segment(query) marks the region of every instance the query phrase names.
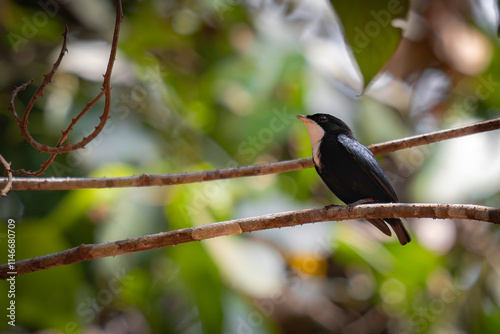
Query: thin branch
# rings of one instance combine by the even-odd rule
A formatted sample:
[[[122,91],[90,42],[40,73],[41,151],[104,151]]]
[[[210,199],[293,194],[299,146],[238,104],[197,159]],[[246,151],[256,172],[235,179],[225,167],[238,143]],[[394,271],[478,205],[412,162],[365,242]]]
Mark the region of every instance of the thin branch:
[[[0,157],[0,162],[3,166],[6,172],[7,176],[7,180],[6,184],[0,191],[0,197],[6,196],[7,194],[10,190],[12,186],[12,182],[13,178],[11,169],[10,168],[11,164],[5,160],[3,156],[1,154]]]
[[[22,122],[18,115],[16,110],[15,107],[15,99],[19,93],[20,92],[25,90],[28,85],[32,83],[35,79],[31,79],[31,80],[15,88],[11,94],[10,104],[8,109],[12,112],[15,119],[19,127],[23,126],[22,125]]]
[[[59,55],[50,72],[44,76],[44,80],[32,97],[25,110],[21,120],[15,109],[14,102],[18,93],[26,88],[33,80],[30,81],[14,89],[12,93],[9,109],[12,112],[21,131],[21,135],[35,148],[40,152],[50,153],[50,158],[43,163],[38,171],[32,172],[24,170],[15,170],[14,173],[21,173],[28,176],[37,176],[43,173],[52,163],[58,154],[70,152],[84,147],[101,133],[106,123],[110,116],[111,102],[111,76],[113,67],[116,57],[120,27],[123,17],[121,0],[115,0],[116,6],[116,14],[114,31],[111,49],[106,72],[103,76],[104,78],[102,87],[100,92],[92,101],[87,103],[85,108],[72,120],[66,130],[62,131],[61,137],[54,148],[45,144],[41,144],[33,138],[28,129],[29,120],[29,116],[38,98],[43,97],[43,92],[46,86],[51,83],[52,79],[60,64],[67,50],[67,37],[68,29],[67,24],[63,35],[63,43]],[[67,144],[63,146],[67,139],[69,134],[77,123],[103,96],[105,96],[105,104],[103,112],[99,117],[100,121],[91,134],[73,145]]]
[[[486,132],[500,129],[500,118],[494,119],[449,129],[433,132],[428,134],[418,135],[401,139],[399,139],[369,146],[370,150],[376,155],[386,153],[388,153],[407,148],[429,144],[441,141],[469,135],[477,133]]]
[[[13,185],[13,190],[67,190],[89,188],[139,187],[150,186],[160,186],[181,184],[253,176],[289,172],[314,167],[311,158],[304,158],[261,165],[240,167],[187,173],[151,175],[145,174],[127,177],[107,178],[14,178]],[[394,140],[369,146],[374,154],[381,154],[403,149],[477,133],[500,129],[500,118],[486,121],[446,130]],[[6,183],[6,179],[0,178],[0,186]]]
[[[217,237],[269,229],[293,226],[318,222],[368,218],[390,218],[394,217],[407,218],[452,218],[476,220],[500,224],[500,209],[482,206],[453,204],[365,204],[349,208],[345,206],[329,206],[322,208],[308,209],[233,220],[149,235],[99,244],[84,244],[61,252],[19,261],[14,264],[5,264],[0,266],[0,279],[4,279],[10,276],[7,272],[14,272],[19,275],[94,259],[136,252],[208,239]]]
[[[249,166],[194,172],[186,173],[164,174],[145,174],[126,177],[104,178],[34,178],[14,177],[13,190],[67,190],[91,188],[141,187],[175,185],[217,180],[271,174],[293,171],[313,167],[312,162],[310,158],[286,161],[263,165]],[[0,178],[0,187],[6,182],[5,178]]]

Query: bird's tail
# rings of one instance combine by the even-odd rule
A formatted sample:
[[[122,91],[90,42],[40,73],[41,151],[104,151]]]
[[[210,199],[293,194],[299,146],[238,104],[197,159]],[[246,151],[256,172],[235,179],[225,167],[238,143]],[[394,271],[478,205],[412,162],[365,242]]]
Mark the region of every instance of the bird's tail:
[[[397,236],[401,245],[404,245],[411,241],[411,237],[409,233],[405,227],[401,219],[397,218],[388,218],[384,219],[391,227]]]
[[[391,236],[392,234],[389,228],[385,222],[381,219],[367,219],[367,221],[371,223],[373,225],[383,233],[388,236]]]

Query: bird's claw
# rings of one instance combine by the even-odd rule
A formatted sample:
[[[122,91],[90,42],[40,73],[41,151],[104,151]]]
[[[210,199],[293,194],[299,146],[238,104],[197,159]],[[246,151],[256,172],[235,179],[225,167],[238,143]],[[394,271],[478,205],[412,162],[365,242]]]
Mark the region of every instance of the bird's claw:
[[[367,199],[362,199],[355,202],[351,203],[347,205],[347,209],[349,213],[352,213],[352,209],[356,206],[358,205],[371,203],[376,202],[374,199],[370,198],[365,198]]]

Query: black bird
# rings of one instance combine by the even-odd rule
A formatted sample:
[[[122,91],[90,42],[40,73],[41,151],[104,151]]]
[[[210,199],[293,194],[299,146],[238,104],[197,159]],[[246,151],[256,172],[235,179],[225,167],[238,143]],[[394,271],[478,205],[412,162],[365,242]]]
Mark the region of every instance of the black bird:
[[[295,116],[306,125],[311,142],[315,169],[328,187],[340,200],[349,205],[365,200],[385,203],[398,201],[397,195],[372,152],[365,146],[355,139],[351,130],[343,121],[333,116],[325,114],[317,114],[306,116]],[[386,218],[382,219],[368,219],[371,223],[389,237],[392,233],[384,222],[388,223],[397,235],[399,242],[404,245],[412,240],[400,218]]]

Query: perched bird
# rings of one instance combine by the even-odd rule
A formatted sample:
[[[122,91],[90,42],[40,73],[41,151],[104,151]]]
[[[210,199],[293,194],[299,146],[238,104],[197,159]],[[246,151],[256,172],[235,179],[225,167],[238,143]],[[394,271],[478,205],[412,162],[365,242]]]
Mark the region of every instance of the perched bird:
[[[341,200],[348,205],[369,201],[386,203],[391,202],[398,202],[397,195],[372,152],[365,146],[355,139],[351,130],[343,121],[333,116],[325,114],[316,114],[307,116],[295,116],[306,125],[311,142],[313,154],[313,161],[316,170],[330,190]],[[384,222],[389,224],[396,234],[400,243],[404,245],[412,240],[400,218],[387,218],[383,219],[368,219],[368,221],[389,237],[392,233]]]

